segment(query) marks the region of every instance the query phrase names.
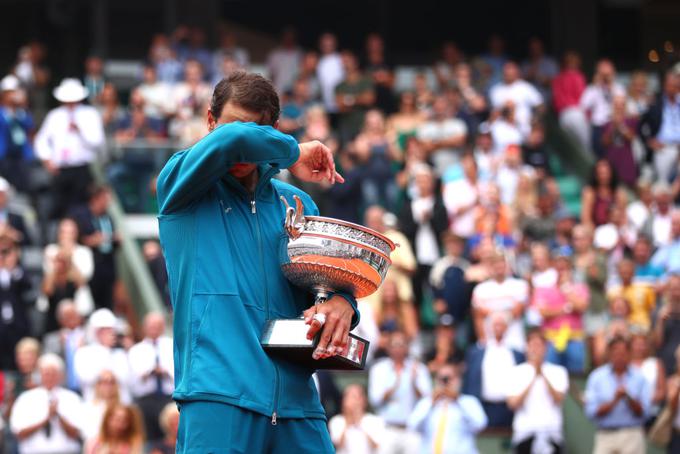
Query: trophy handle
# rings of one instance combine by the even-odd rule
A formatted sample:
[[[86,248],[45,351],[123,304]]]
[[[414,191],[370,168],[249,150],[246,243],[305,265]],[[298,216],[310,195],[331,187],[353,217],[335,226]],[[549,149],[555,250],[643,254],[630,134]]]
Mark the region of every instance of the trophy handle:
[[[283,202],[286,208],[286,214],[284,224],[284,228],[290,239],[294,240],[300,237],[304,229],[305,220],[304,213],[304,205],[298,196],[294,195],[293,197],[295,201],[295,208],[291,207],[284,196],[280,196],[281,201]]]

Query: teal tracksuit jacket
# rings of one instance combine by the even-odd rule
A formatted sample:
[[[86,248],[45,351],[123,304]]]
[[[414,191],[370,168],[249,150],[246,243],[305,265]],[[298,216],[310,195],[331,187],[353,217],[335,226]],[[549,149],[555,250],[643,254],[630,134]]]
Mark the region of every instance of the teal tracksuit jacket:
[[[267,318],[297,318],[313,301],[309,293],[290,284],[280,270],[279,255],[285,253],[287,238],[283,228],[285,209],[279,198],[283,194],[291,205],[295,194],[303,200],[306,215],[318,215],[318,209],[309,196],[297,188],[272,178],[279,170],[288,167],[298,160],[299,150],[296,140],[270,127],[249,123],[234,122],[219,126],[191,148],[174,154],[162,170],[157,181],[160,239],[166,261],[174,313],[175,401],[214,401],[235,405],[264,415],[285,418],[326,418],[311,376],[313,371],[283,360],[271,358],[260,347],[259,336]],[[235,162],[257,163],[260,177],[255,193],[250,193],[227,172]],[[349,295],[342,294],[356,309],[352,327],[358,323],[356,301]]]

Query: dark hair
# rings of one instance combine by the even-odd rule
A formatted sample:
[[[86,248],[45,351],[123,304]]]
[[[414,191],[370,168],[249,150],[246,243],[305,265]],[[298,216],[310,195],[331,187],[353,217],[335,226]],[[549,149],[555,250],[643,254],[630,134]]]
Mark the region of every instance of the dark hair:
[[[625,349],[630,350],[630,340],[625,337],[618,335],[616,335],[608,341],[607,345],[607,349],[610,350],[615,346],[618,344],[622,344],[627,348]]]
[[[527,330],[526,337],[526,341],[528,342],[534,337],[536,337],[540,339],[544,344],[546,343],[546,339],[541,329],[536,327],[537,328],[531,328]]]
[[[220,117],[225,104],[232,102],[247,110],[262,114],[258,124],[265,124],[274,125],[279,118],[280,110],[279,97],[271,82],[259,74],[237,71],[223,79],[215,86],[210,104],[210,110],[215,120]]]
[[[109,187],[105,185],[96,184],[91,186],[88,189],[88,200],[93,200],[102,194],[110,192],[110,188]]]
[[[611,176],[609,186],[610,191],[616,191],[619,185],[619,182],[617,173],[611,164],[608,160],[604,158],[599,158],[594,164],[592,168],[590,177],[589,186],[593,188],[597,188],[599,184],[598,180],[597,171],[597,167],[602,163],[606,164],[610,171]]]

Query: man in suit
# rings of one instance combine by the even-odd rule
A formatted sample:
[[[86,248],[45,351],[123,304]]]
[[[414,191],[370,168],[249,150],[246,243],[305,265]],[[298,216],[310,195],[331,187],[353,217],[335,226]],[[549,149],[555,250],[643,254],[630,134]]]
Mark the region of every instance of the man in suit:
[[[57,320],[61,329],[46,333],[43,339],[43,348],[45,353],[53,353],[58,355],[64,360],[65,368],[65,386],[69,389],[75,391],[79,391],[79,386],[74,367],[74,358],[76,350],[81,346],[85,344],[85,333],[82,327],[82,317],[78,312],[75,303],[71,300],[65,299],[58,303],[56,311]]]

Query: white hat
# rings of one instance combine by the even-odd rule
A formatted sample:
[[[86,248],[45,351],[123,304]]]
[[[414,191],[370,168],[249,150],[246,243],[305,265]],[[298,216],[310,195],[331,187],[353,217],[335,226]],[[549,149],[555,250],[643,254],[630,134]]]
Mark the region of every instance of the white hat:
[[[8,181],[5,178],[1,177],[0,178],[0,192],[8,192],[10,189],[10,185]]]
[[[596,248],[600,249],[604,249],[608,251],[615,247],[619,240],[619,234],[617,228],[612,224],[607,224],[599,226],[595,231],[593,244]]]
[[[78,79],[72,78],[67,78],[62,80],[59,86],[54,89],[53,94],[57,100],[63,103],[77,103],[87,98],[89,91]]]
[[[89,323],[90,327],[94,329],[105,328],[115,328],[117,325],[117,320],[114,314],[108,309],[104,308],[99,309],[92,313],[89,319]]]
[[[20,86],[20,82],[18,78],[11,74],[4,77],[0,82],[0,91],[10,91],[17,90]]]

